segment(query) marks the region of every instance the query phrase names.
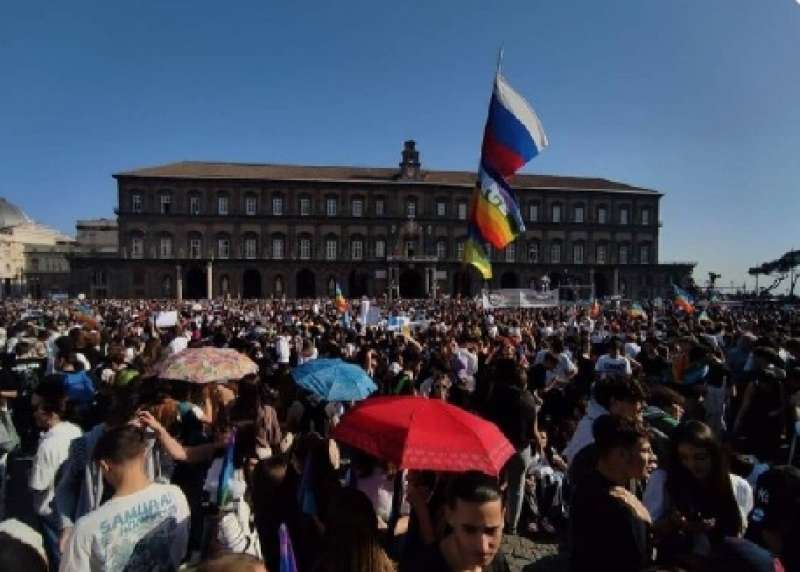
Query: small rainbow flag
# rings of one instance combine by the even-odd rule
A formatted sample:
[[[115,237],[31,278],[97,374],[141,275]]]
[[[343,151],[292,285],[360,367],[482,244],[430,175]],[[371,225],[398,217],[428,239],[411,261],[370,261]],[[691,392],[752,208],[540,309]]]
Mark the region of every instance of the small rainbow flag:
[[[489,259],[484,241],[481,238],[478,231],[470,224],[468,231],[468,237],[464,247],[464,261],[474,266],[486,281],[492,278],[492,267]]]
[[[673,304],[677,308],[682,310],[688,314],[692,314],[694,311],[693,297],[686,291],[674,284],[673,285],[675,296]]]
[[[231,499],[230,485],[234,472],[235,431],[233,431],[228,439],[222,465],[220,472],[217,494],[217,506],[222,507],[229,503]]]
[[[343,312],[347,310],[348,304],[342,293],[340,286],[337,281],[335,288],[335,292],[334,303],[338,311]]]
[[[282,523],[279,528],[279,541],[280,551],[279,572],[297,572],[297,567],[290,536],[286,524]]]
[[[639,319],[646,320],[648,316],[641,305],[641,304],[637,303],[633,303],[629,311],[629,317],[632,319]]]

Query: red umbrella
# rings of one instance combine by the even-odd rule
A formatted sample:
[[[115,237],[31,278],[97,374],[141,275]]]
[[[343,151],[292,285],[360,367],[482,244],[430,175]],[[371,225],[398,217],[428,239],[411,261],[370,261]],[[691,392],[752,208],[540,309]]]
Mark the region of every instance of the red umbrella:
[[[340,424],[334,429],[333,438],[405,469],[452,471],[477,470],[495,476],[515,450],[495,424],[439,400],[404,396],[400,397],[376,397],[364,401],[345,414]]]

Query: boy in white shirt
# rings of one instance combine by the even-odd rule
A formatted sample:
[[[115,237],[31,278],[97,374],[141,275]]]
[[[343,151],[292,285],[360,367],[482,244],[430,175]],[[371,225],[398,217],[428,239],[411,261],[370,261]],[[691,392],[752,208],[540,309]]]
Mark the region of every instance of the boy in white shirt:
[[[100,468],[105,479],[115,490],[114,496],[107,502],[78,520],[65,549],[59,570],[63,572],[115,572],[124,570],[128,572],[174,570],[178,568],[186,552],[189,532],[189,508],[185,497],[179,488],[173,485],[152,483],[148,478],[145,468],[146,445],[143,430],[130,425],[125,425],[107,431],[100,439],[94,449],[94,460]]]
[[[45,546],[50,562],[57,566],[59,557],[58,546],[59,527],[51,505],[54,496],[57,477],[62,466],[69,456],[71,442],[82,435],[81,428],[65,420],[67,404],[67,397],[60,377],[53,376],[45,379],[37,388],[32,397],[33,419],[42,432],[30,475],[29,485],[32,490],[34,509],[41,519]]]

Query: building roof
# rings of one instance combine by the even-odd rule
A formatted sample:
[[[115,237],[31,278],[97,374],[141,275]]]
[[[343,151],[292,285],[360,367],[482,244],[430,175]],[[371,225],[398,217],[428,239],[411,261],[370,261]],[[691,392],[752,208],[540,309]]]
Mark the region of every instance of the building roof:
[[[0,228],[6,228],[32,222],[30,218],[18,207],[4,198],[0,197]]]
[[[344,166],[318,166],[185,161],[115,173],[114,178],[196,179],[201,180],[302,181],[376,183],[386,184],[395,183],[463,187],[471,188],[475,185],[476,173],[466,171],[422,171],[419,179],[402,179],[399,169]],[[517,174],[510,183],[516,188],[603,191],[659,195],[656,191],[600,178],[592,178],[529,174]]]

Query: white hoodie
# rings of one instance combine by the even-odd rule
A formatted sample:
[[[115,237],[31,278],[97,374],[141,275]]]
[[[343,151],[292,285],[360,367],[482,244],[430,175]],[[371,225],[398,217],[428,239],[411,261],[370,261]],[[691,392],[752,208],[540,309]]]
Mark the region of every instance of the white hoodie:
[[[594,442],[594,436],[592,430],[594,421],[598,418],[609,413],[607,409],[593,399],[589,401],[587,412],[579,422],[574,434],[562,453],[563,456],[567,458],[568,463],[571,463],[578,453],[584,448]]]

